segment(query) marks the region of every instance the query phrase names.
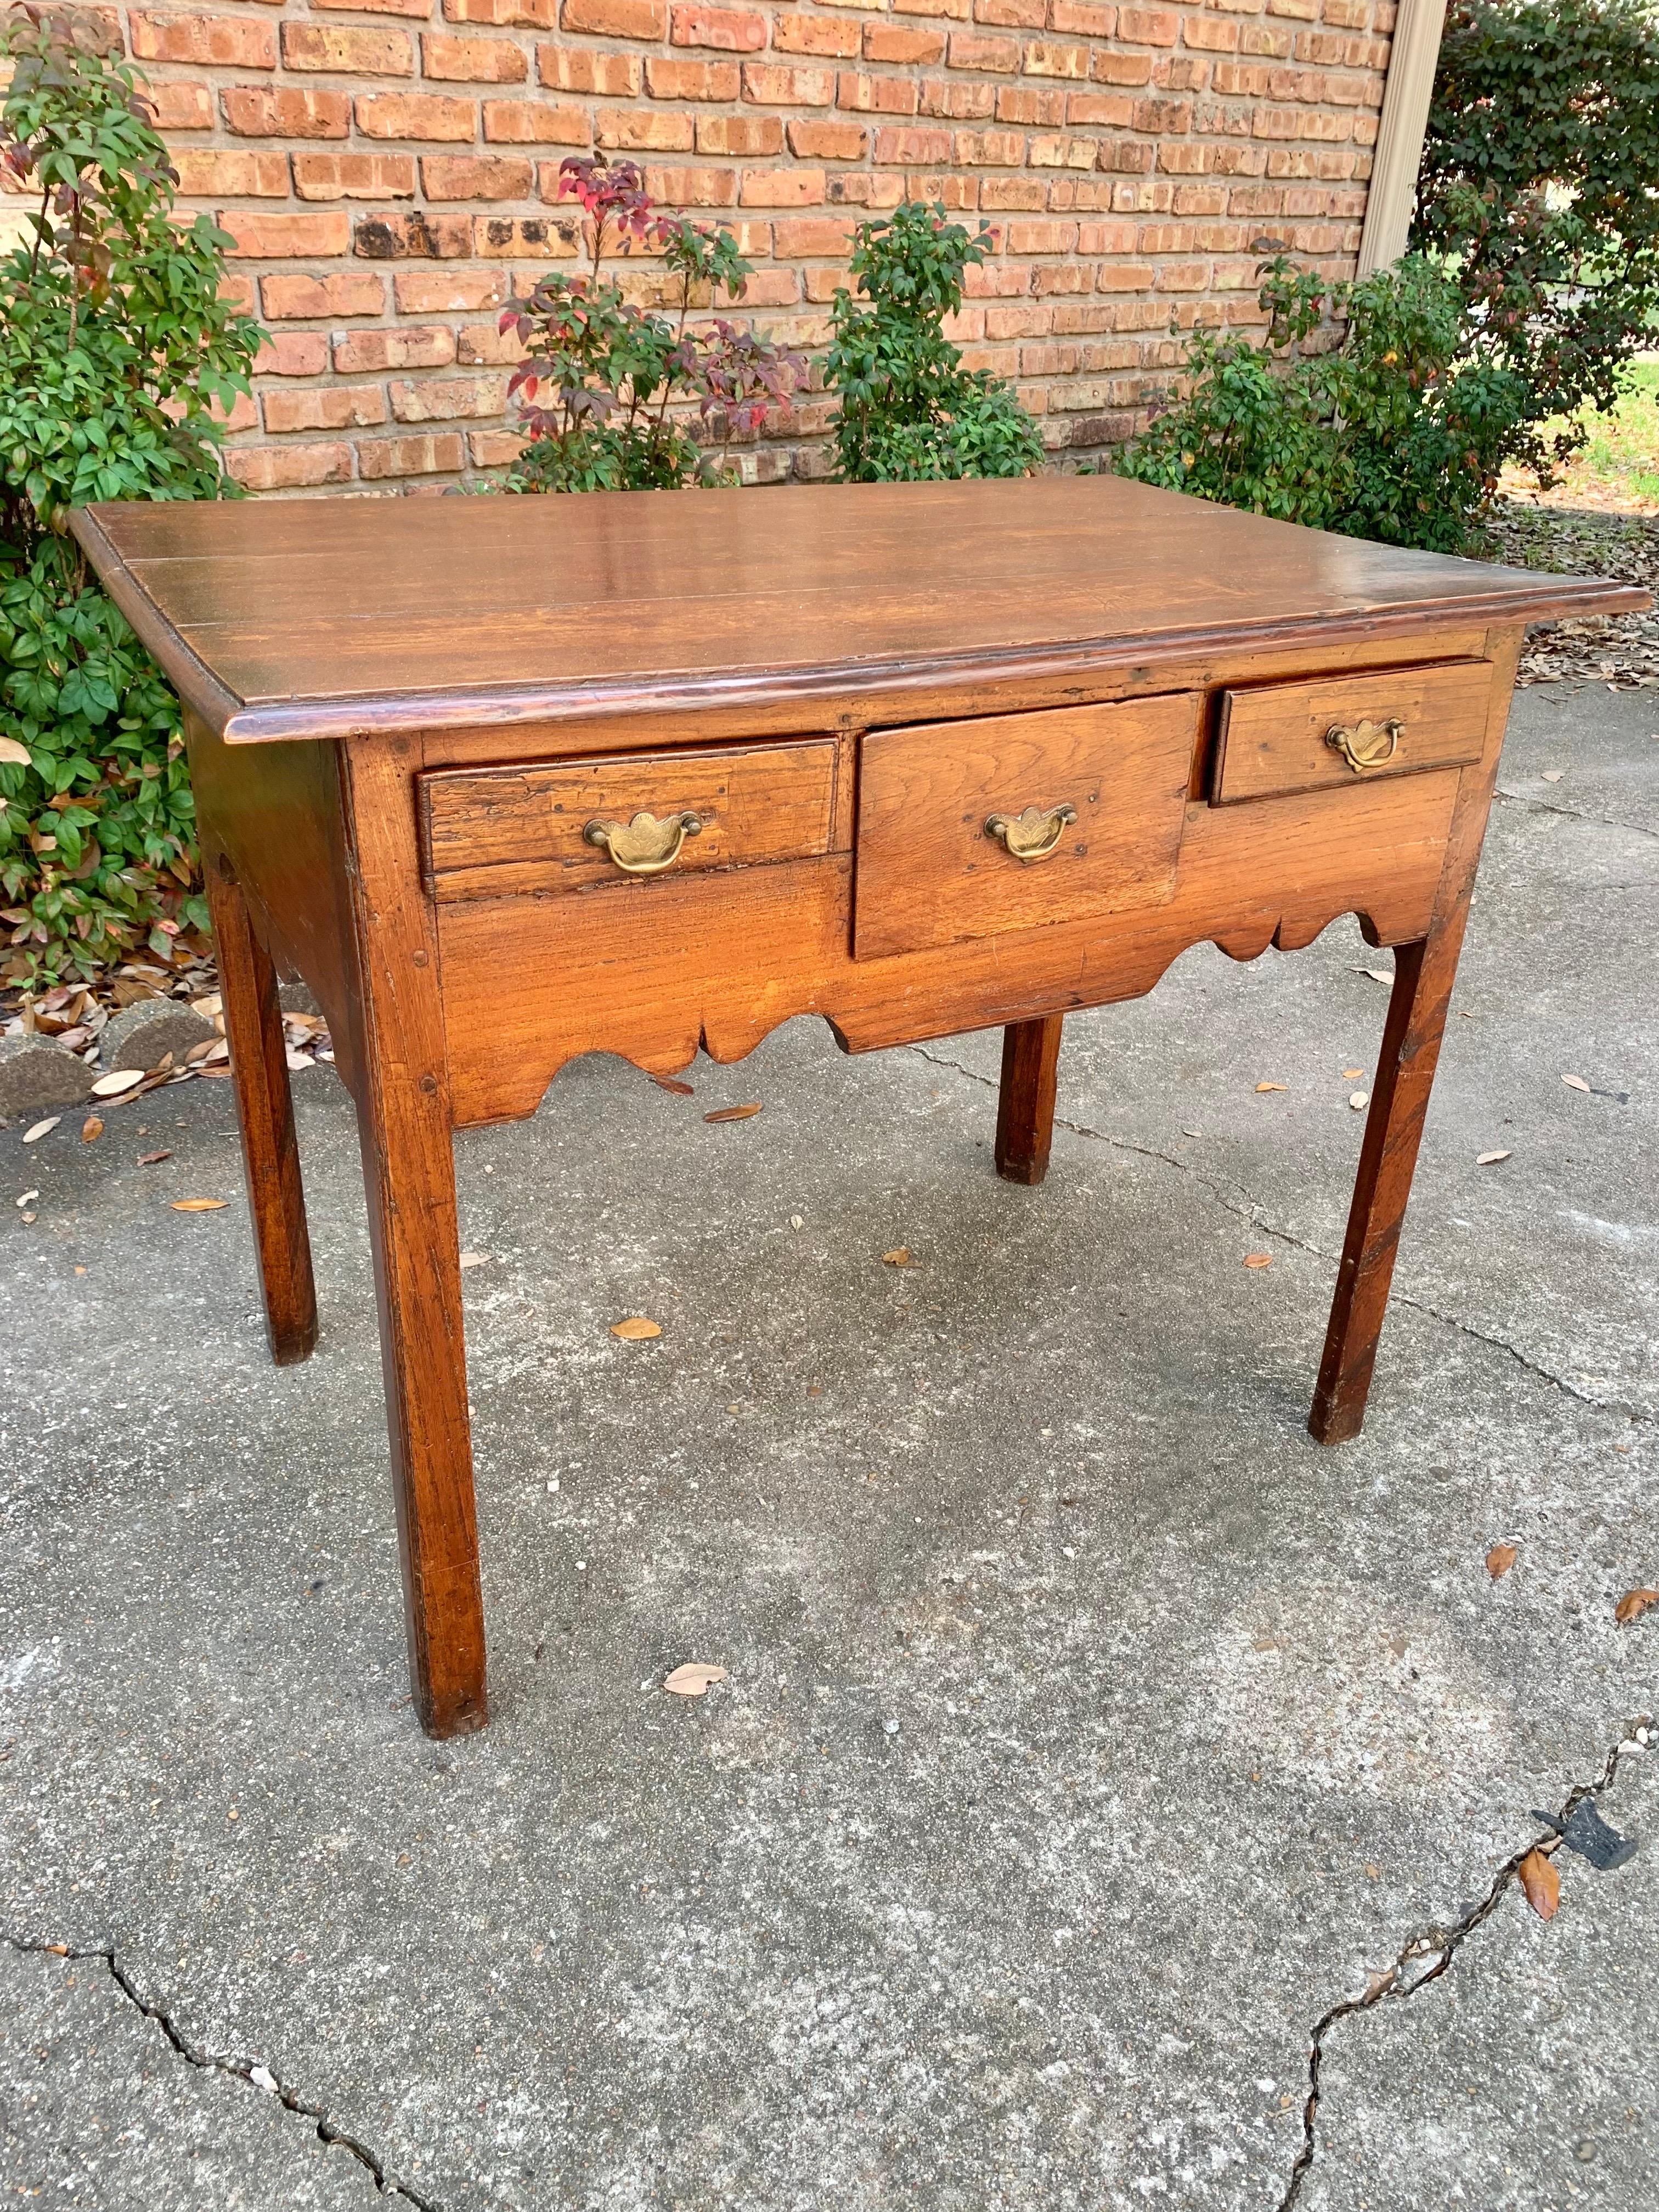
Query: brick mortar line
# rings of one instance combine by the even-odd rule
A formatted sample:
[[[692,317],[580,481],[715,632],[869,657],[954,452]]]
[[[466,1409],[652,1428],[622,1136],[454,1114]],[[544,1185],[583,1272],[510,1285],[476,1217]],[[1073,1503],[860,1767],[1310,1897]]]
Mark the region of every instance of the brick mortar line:
[[[423,161],[512,162],[541,189],[570,147],[483,137],[486,102],[571,112],[591,133],[606,113],[665,120],[693,144],[620,149],[675,184],[712,179],[690,211],[754,231],[761,278],[781,281],[750,310],[760,325],[816,350],[823,343],[828,284],[845,258],[801,231],[851,226],[897,194],[939,189],[1004,232],[994,266],[1020,285],[971,295],[955,334],[971,361],[1012,378],[1038,416],[1056,456],[1109,444],[1132,428],[1152,381],[1175,368],[1172,333],[1203,320],[1250,321],[1254,237],[1272,225],[1334,270],[1352,264],[1394,11],[1343,0],[1269,15],[1266,9],[1050,7],[1042,23],[970,23],[946,13],[706,9],[708,44],[673,38],[686,8],[634,14],[646,37],[602,23],[455,21],[434,5],[419,15],[279,9],[253,21],[196,6],[103,9],[126,47],[188,21],[217,23],[246,39],[240,60],[133,58],[158,88],[198,88],[210,123],[169,129],[175,152],[281,161],[283,193],[192,192],[184,204],[240,222],[314,219],[319,252],[237,255],[232,270],[277,337],[321,339],[321,364],[290,348],[289,374],[260,373],[255,418],[232,433],[228,451],[260,489],[431,487],[505,459],[514,428],[488,389],[507,368],[487,337],[464,360],[467,328],[488,334],[491,306],[400,305],[398,277],[485,276],[510,288],[573,258],[524,255],[520,236],[489,240],[484,225],[570,220],[570,203],[542,198],[425,200]],[[337,103],[344,136],[312,138],[228,128],[223,94],[325,94]],[[451,100],[471,126],[466,137],[380,139],[360,129],[360,103],[377,97]],[[264,279],[373,277],[379,301],[367,313],[273,314],[263,307]],[[301,198],[295,164],[307,156],[388,162],[411,186],[378,197]],[[824,401],[811,394],[817,422],[785,422],[739,454],[759,478],[822,469]],[[450,231],[461,253],[383,257],[358,251],[362,222],[418,214]],[[398,64],[385,76],[349,66],[300,69],[283,30],[349,33]],[[452,359],[337,363],[354,333],[437,330]],[[735,81],[738,96],[707,101],[649,87],[652,62]],[[474,77],[433,74],[444,41],[462,52],[514,56],[520,73]],[[746,178],[806,175],[812,197],[791,204],[742,204]],[[856,155],[793,151],[792,133],[821,125],[862,133]],[[824,89],[828,100],[745,97],[745,68],[798,73],[767,90]],[[698,146],[699,129],[713,123],[752,125],[763,137],[751,150]],[[424,413],[418,386],[448,382],[476,411]],[[923,112],[926,87],[957,100],[990,100],[991,112]],[[372,420],[327,421],[321,393],[353,392]],[[1010,98],[1054,104],[1054,118],[997,112]],[[1118,117],[1069,118],[1078,98],[1121,105]],[[284,395],[319,395],[313,422],[305,406],[264,408]],[[1029,69],[1043,49],[1085,73]],[[1105,153],[1132,147],[1140,166],[1100,168]],[[1094,151],[1087,171],[1062,159],[1070,142]],[[882,86],[902,88],[915,106],[877,104]],[[568,60],[589,84],[551,82]],[[974,161],[1004,141],[1018,160]],[[1145,279],[1099,289],[1110,270]],[[1088,289],[1043,280],[1075,270]],[[780,256],[778,227],[796,227]]]

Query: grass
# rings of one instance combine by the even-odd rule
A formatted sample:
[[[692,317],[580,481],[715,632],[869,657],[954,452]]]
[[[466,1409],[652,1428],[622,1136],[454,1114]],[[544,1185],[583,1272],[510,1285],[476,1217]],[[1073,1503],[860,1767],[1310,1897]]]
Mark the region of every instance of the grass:
[[[1544,504],[1582,509],[1601,509],[1639,514],[1659,514],[1659,359],[1650,357],[1634,363],[1618,406],[1605,416],[1587,406],[1581,416],[1589,430],[1589,440],[1552,490],[1541,495]],[[1536,487],[1522,471],[1506,470],[1501,489],[1512,497],[1538,500]]]

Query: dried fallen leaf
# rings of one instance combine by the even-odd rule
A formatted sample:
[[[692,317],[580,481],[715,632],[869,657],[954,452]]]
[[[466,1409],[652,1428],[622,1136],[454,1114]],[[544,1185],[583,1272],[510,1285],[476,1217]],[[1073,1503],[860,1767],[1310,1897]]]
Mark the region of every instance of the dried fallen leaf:
[[[223,1209],[228,1202],[222,1199],[203,1198],[194,1198],[172,1202],[171,1210],[197,1212]]]
[[[1284,1092],[1289,1088],[1285,1084],[1269,1081],[1257,1083],[1255,1090],[1258,1094],[1271,1092]]]
[[[1254,1253],[1245,1255],[1243,1264],[1247,1269],[1264,1269],[1273,1265],[1273,1255],[1268,1253]]]
[[[1615,1622],[1620,1626],[1629,1625],[1638,1620],[1650,1608],[1659,1604],[1659,1590],[1644,1588],[1629,1589],[1620,1600],[1614,1609]]]
[[[1340,1071],[1344,1080],[1355,1080],[1363,1076],[1364,1071],[1362,1067],[1351,1067]]]
[[[711,1124],[737,1121],[754,1116],[762,1111],[761,1101],[708,1111],[704,1116],[705,1121]]]
[[[898,1247],[885,1252],[882,1255],[884,1264],[895,1267],[907,1267],[912,1264],[912,1255],[908,1247]]]
[[[1395,977],[1393,971],[1369,967],[1365,967],[1357,970],[1376,982],[1392,986]]]
[[[27,748],[18,740],[7,737],[0,737],[0,763],[32,767],[33,758]]]
[[[138,1156],[138,1164],[143,1165],[155,1164],[171,1158],[173,1155],[170,1149],[161,1149]]]
[[[703,1662],[689,1662],[680,1666],[668,1674],[662,1686],[665,1692],[683,1698],[702,1698],[710,1685],[728,1680],[727,1670],[720,1667]]]
[[[97,1115],[92,1115],[88,1116],[83,1123],[81,1133],[82,1140],[88,1143],[96,1140],[104,1133],[105,1122]]]
[[[1513,1156],[1509,1149],[1496,1149],[1477,1155],[1476,1164],[1484,1166],[1499,1163]]]
[[[1550,784],[1559,783],[1563,778],[1564,771],[1558,770],[1542,771],[1540,780]]]
[[[137,1087],[144,1079],[144,1070],[122,1069],[101,1077],[94,1082],[92,1087],[94,1096],[100,1097],[118,1097]]]
[[[1517,1871],[1528,1903],[1537,1916],[1547,1922],[1553,1917],[1559,1906],[1560,1888],[1559,1876],[1550,1857],[1534,1847],[1522,1862]]]
[[[463,1270],[486,1264],[489,1257],[488,1254],[473,1250],[466,1250],[460,1253],[458,1264]]]
[[[1347,1103],[1351,1109],[1357,1111],[1363,1110],[1370,1102],[1370,1092],[1362,1090],[1352,1092],[1350,1096]]]
[[[40,1139],[58,1126],[62,1119],[62,1115],[52,1115],[37,1122],[28,1128],[21,1140],[26,1144],[32,1144]]]
[[[641,1341],[659,1337],[662,1333],[660,1325],[644,1316],[634,1315],[611,1325],[611,1334],[624,1341]]]
[[[1517,1547],[1510,1544],[1499,1544],[1492,1547],[1486,1554],[1485,1563],[1490,1577],[1495,1582],[1504,1577],[1514,1565],[1518,1556]]]
[[[690,1084],[675,1078],[654,1074],[651,1079],[659,1087],[675,1095],[685,1097],[695,1096],[694,1087]]]
[[[1565,1085],[1583,1093],[1590,1093],[1592,1087],[1585,1078],[1573,1073],[1563,1073],[1561,1079]]]

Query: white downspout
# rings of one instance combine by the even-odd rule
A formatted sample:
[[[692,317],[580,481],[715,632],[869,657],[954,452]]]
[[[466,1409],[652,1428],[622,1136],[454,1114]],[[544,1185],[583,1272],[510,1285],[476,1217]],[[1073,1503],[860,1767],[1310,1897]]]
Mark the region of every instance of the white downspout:
[[[1413,214],[1432,89],[1448,0],[1399,0],[1358,264],[1358,274],[1363,277],[1396,261],[1405,251]]]

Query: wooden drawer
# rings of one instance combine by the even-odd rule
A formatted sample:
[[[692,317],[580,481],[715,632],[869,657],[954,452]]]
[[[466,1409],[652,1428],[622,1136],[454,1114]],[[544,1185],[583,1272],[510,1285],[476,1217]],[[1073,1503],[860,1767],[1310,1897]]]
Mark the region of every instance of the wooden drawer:
[[[855,853],[854,956],[872,958],[1168,901],[1173,895],[1176,859],[1199,725],[1200,695],[1188,695],[877,731],[862,739]],[[993,820],[1014,821],[1036,809],[1051,847],[1041,858],[1020,859],[990,832]]]
[[[677,750],[472,770],[433,770],[417,778],[422,857],[428,886],[441,901],[555,890],[584,890],[825,853],[830,842],[836,747],[829,738],[799,744]],[[686,814],[697,822],[666,866],[634,873],[586,835],[591,823],[629,825],[642,812],[665,825]]]
[[[1336,678],[1224,691],[1212,789],[1214,804],[1223,804],[1346,786],[1385,775],[1459,765],[1479,758],[1484,742],[1492,671],[1486,661],[1471,660],[1380,671]],[[1347,731],[1355,757],[1351,759],[1332,736]]]

